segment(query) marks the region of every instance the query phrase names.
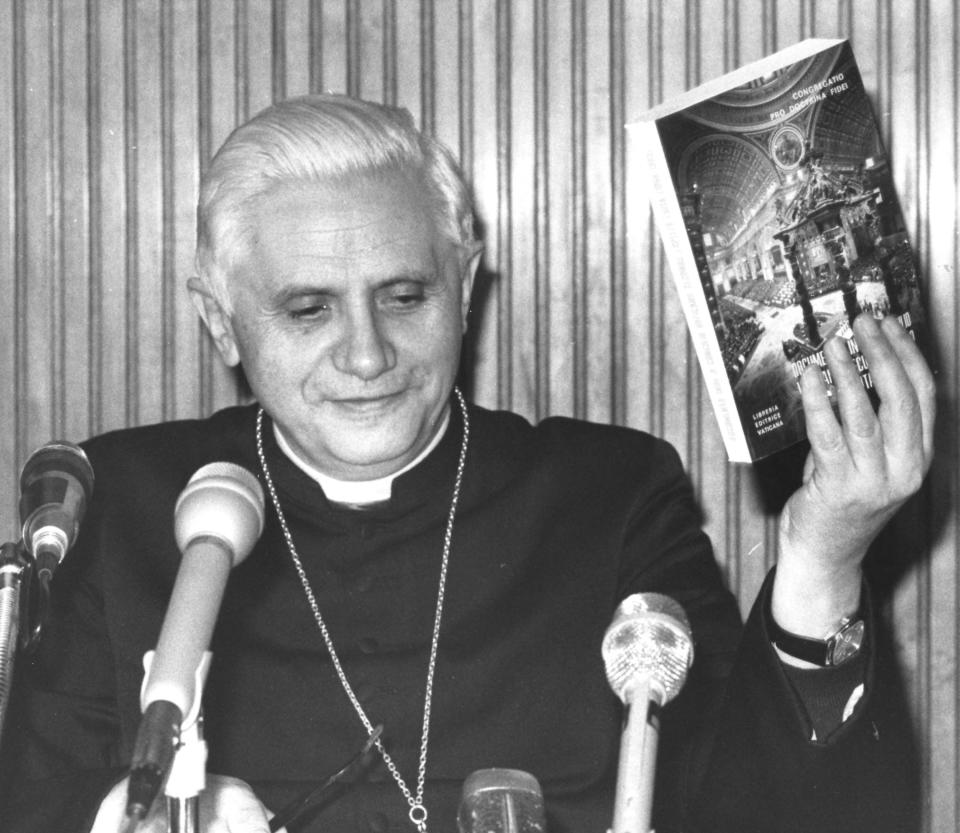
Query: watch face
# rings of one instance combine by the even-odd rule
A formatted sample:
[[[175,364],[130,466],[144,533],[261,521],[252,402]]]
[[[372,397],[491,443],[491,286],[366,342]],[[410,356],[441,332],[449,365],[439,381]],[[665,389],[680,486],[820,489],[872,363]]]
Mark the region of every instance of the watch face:
[[[862,645],[864,633],[864,620],[858,620],[847,624],[832,638],[829,654],[829,664],[836,666],[844,663],[855,656],[859,651]]]

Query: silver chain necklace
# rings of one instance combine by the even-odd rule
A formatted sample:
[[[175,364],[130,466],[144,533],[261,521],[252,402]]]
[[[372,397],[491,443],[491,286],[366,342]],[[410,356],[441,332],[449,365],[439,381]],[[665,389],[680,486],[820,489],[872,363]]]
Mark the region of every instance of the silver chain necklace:
[[[463,435],[453,491],[445,530],[438,592],[427,672],[416,793],[412,794],[404,779],[378,736],[374,742],[409,806],[409,818],[420,833],[426,833],[428,812],[424,804],[424,795],[432,695],[447,574],[455,516],[465,464],[469,435],[469,422],[466,404],[460,390],[454,387],[462,414]],[[342,686],[369,736],[373,735],[375,730],[346,676],[292,537],[268,468],[263,446],[262,428],[264,412],[261,407],[257,414],[256,431],[257,453],[266,484],[297,574]]]

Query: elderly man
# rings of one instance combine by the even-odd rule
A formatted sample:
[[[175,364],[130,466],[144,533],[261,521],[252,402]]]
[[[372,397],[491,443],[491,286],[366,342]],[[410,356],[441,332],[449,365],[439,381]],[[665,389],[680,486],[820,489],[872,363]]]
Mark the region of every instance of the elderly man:
[[[902,778],[904,726],[891,715],[891,684],[876,657],[876,631],[860,568],[869,543],[923,479],[931,458],[933,381],[916,347],[896,322],[858,318],[855,332],[873,370],[882,405],[875,414],[842,344],[825,348],[838,390],[839,422],[817,371],[802,378],[811,449],[803,484],[787,503],[780,522],[779,561],[744,629],[720,577],[678,456],[664,443],[640,432],[552,417],[535,427],[519,417],[467,405],[454,385],[479,252],[465,186],[445,149],[415,131],[406,113],[334,95],[277,103],[234,132],[208,168],[199,203],[198,275],[189,289],[224,361],[243,370],[257,401],[204,419],[127,430],[92,439],[85,446],[97,475],[97,490],[78,542],[56,576],[53,615],[39,652],[27,663],[7,745],[19,771],[3,830],[112,831],[123,826],[127,769],[138,724],[143,652],[154,647],[179,560],[171,523],[175,500],[194,470],[214,460],[237,462],[256,474],[268,494],[266,530],[248,558],[232,571],[213,642],[213,663],[204,695],[210,778],[200,804],[207,831],[267,831],[267,817],[337,769],[378,723],[385,728],[375,759],[360,779],[305,815],[291,831],[452,831],[462,783],[471,771],[492,766],[524,769],[541,780],[551,833],[605,831],[611,819],[622,708],[604,679],[599,643],[618,603],[632,592],[657,591],[680,601],[692,622],[697,658],[684,691],[664,711],[654,822],[658,831],[898,830],[909,824],[912,797]],[[827,642],[850,618],[865,622],[865,639],[827,667]],[[142,828],[165,829],[160,810]]]

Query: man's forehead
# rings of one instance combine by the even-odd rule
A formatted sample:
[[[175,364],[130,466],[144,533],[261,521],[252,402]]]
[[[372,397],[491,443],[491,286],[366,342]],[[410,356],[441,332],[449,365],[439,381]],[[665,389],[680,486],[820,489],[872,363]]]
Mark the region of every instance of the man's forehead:
[[[373,257],[397,254],[402,252],[414,255],[430,250],[433,230],[427,225],[418,225],[394,223],[378,223],[361,217],[359,222],[351,222],[354,218],[325,215],[323,224],[311,222],[309,217],[300,219],[294,217],[277,215],[254,227],[252,238],[257,246],[281,249],[292,258],[321,257],[332,260],[349,260],[361,257]]]
[[[262,196],[250,215],[251,224],[249,239],[254,249],[271,258],[282,257],[291,261],[321,259],[333,266],[339,263],[349,265],[359,260],[395,259],[400,258],[419,261],[432,256],[439,237],[433,216],[421,195],[400,183],[387,181],[354,188],[314,185],[278,188]]]
[[[297,180],[279,182],[253,199],[253,212],[263,217],[279,207],[283,207],[288,213],[302,214],[317,213],[329,216],[332,223],[341,224],[344,228],[361,227],[369,224],[379,212],[423,215],[423,221],[432,222],[427,188],[419,179],[401,172],[382,172],[339,179],[315,181]]]

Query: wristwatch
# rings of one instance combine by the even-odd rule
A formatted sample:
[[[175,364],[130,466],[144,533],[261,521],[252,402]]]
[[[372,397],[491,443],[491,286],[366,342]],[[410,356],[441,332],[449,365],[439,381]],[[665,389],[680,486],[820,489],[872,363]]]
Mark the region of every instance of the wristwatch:
[[[790,656],[824,667],[832,667],[842,665],[857,655],[864,641],[865,623],[859,612],[850,617],[842,619],[839,628],[824,640],[814,639],[797,635],[786,631],[778,625],[768,610],[768,624],[772,643],[780,650]]]

